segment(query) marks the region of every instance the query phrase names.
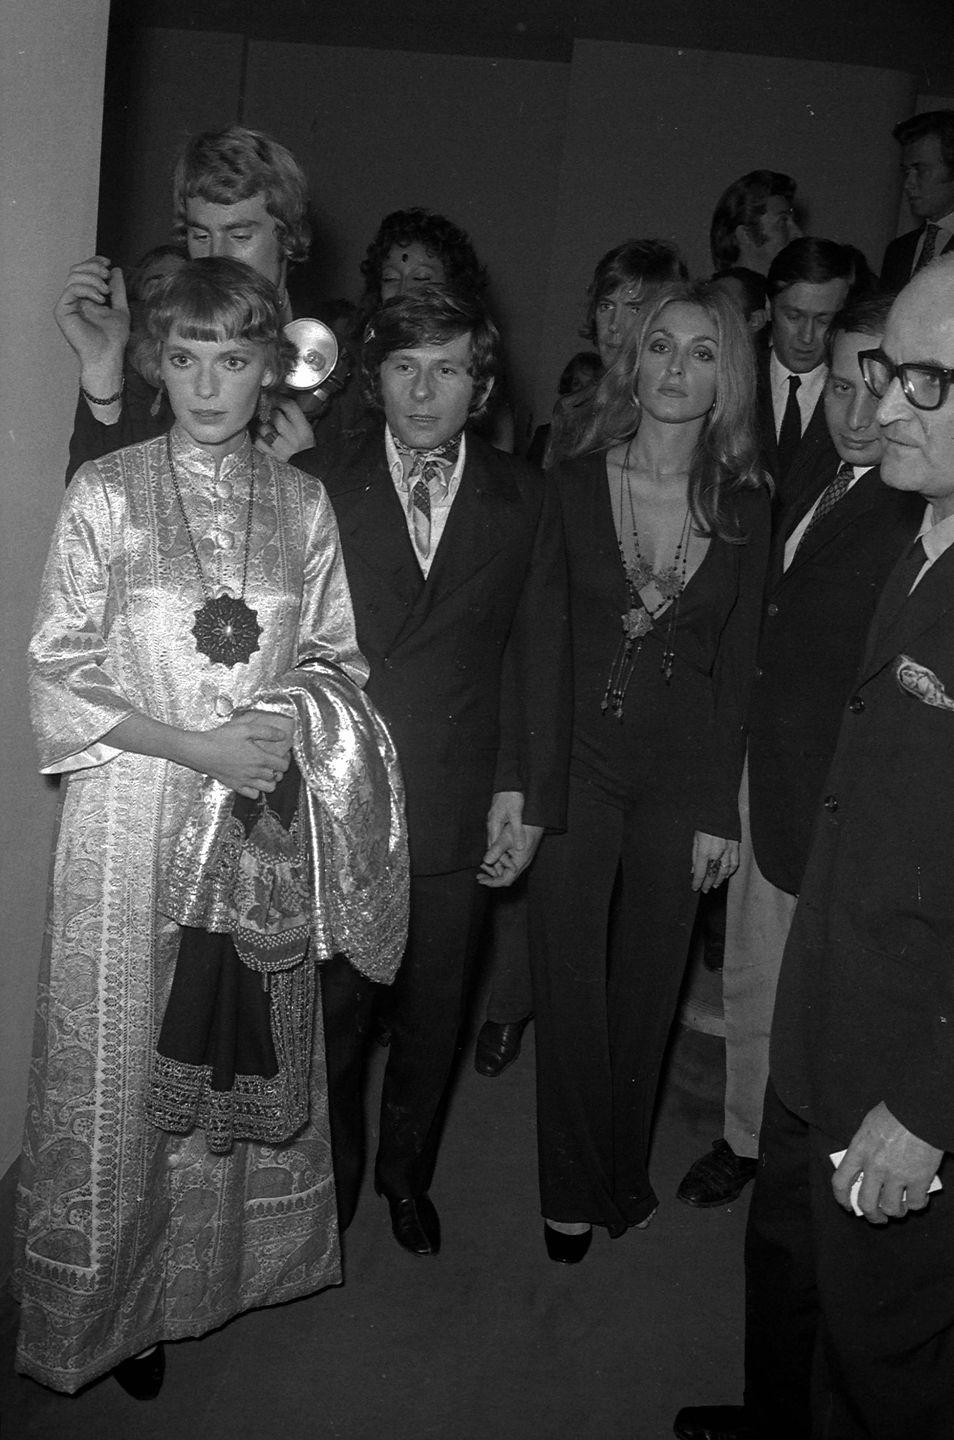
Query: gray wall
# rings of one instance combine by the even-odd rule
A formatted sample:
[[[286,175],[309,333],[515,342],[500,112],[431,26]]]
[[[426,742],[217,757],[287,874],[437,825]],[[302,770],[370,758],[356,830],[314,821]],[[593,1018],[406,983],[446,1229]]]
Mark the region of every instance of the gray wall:
[[[45,0],[41,6],[0,0],[3,45],[0,49],[0,150],[3,178],[0,214],[0,298],[0,374],[3,378],[3,424],[0,433],[0,717],[3,811],[0,861],[0,1178],[18,1154],[56,790],[40,779],[27,714],[24,651],[50,532],[62,494],[63,444],[75,398],[76,369],[50,315],[70,262],[92,249],[95,231],[108,0]]]

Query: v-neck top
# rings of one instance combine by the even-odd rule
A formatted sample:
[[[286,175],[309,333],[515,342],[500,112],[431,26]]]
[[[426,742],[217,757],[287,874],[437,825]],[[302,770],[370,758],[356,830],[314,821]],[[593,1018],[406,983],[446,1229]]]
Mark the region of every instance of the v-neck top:
[[[562,463],[551,473],[561,499],[568,558],[575,697],[571,774],[626,806],[648,793],[669,795],[674,805],[684,806],[693,828],[728,838],[739,838],[737,798],[744,751],[744,724],[755,660],[769,543],[770,503],[766,488],[738,490],[730,501],[744,538],[737,544],[713,537],[704,558],[681,594],[671,638],[674,660],[668,682],[663,672],[663,654],[671,635],[668,611],[642,641],[627,688],[621,719],[601,706],[622,635],[622,616],[630,606],[607,484],[605,451]]]

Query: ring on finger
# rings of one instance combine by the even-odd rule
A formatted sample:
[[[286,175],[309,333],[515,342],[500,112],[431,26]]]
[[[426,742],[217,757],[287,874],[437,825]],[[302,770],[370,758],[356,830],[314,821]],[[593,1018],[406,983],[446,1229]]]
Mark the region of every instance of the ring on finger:
[[[717,874],[720,868],[720,862],[715,859],[710,859],[707,863],[707,873],[711,875]]]

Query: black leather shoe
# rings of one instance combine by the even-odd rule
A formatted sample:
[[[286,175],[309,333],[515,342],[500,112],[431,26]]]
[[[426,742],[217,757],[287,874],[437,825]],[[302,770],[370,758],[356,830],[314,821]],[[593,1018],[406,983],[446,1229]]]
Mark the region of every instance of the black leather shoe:
[[[673,1428],[675,1435],[681,1440],[756,1440],[756,1432],[747,1420],[744,1406],[700,1406],[683,1408],[676,1415]]]
[[[113,1369],[112,1374],[121,1387],[131,1396],[139,1400],[147,1400],[156,1398],[162,1386],[165,1372],[165,1353],[163,1344],[159,1343],[152,1352],[144,1356],[132,1357],[122,1362]]]
[[[521,1047],[522,1035],[530,1018],[529,1016],[519,1021],[499,1023],[488,1020],[484,1022],[478,1034],[475,1051],[474,1067],[478,1074],[488,1077],[497,1077],[518,1058]]]
[[[552,1227],[544,1220],[544,1234],[546,1249],[549,1258],[556,1262],[569,1265],[579,1263],[584,1258],[590,1247],[592,1239],[592,1228],[580,1234],[567,1234]]]
[[[393,1234],[400,1245],[410,1253],[421,1256],[439,1254],[441,1240],[439,1216],[427,1193],[418,1196],[399,1199],[388,1197],[388,1202]]]
[[[710,1152],[696,1161],[684,1177],[677,1190],[677,1198],[690,1205],[701,1208],[724,1205],[737,1198],[745,1186],[755,1175],[758,1164],[757,1159],[737,1156],[724,1139],[714,1141]]]

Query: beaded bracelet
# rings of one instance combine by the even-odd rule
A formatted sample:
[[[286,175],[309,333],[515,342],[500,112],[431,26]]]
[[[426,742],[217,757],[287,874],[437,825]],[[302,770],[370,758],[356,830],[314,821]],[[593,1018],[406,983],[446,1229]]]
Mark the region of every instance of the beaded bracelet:
[[[105,398],[94,396],[80,384],[80,392],[90,405],[107,406],[116,402],[122,398],[125,387],[125,378],[123,377],[119,390],[114,394]]]

